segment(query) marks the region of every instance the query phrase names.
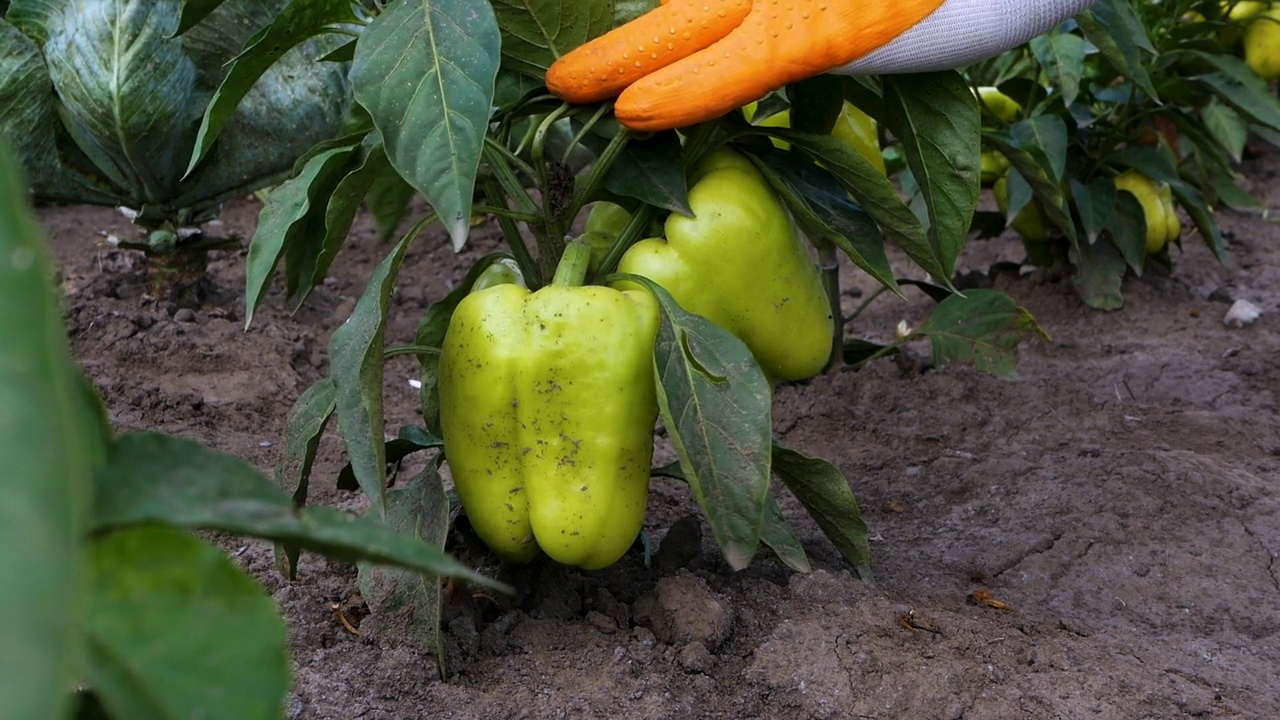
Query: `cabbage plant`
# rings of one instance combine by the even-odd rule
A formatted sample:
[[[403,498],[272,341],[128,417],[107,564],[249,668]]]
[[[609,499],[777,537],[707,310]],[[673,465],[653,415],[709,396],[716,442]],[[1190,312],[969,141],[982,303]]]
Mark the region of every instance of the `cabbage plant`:
[[[319,62],[336,44],[332,35],[282,47],[278,58],[258,71],[245,73],[241,89],[223,87],[244,49],[261,36],[286,6],[285,0],[227,0],[193,26],[181,28],[182,0],[11,0],[0,7],[0,132],[17,148],[37,200],[117,206],[143,230],[140,242],[124,244],[147,250],[151,270],[178,270],[178,274],[153,272],[154,286],[173,292],[190,289],[203,271],[206,250],[236,241],[206,236],[199,227],[214,216],[223,201],[280,182],[305,150],[339,133],[351,99],[345,62]]]

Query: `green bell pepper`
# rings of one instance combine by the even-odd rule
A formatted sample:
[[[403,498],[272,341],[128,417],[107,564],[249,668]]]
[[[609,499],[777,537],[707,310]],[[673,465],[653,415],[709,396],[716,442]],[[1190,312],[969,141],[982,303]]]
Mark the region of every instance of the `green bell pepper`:
[[[623,292],[602,286],[580,286],[591,251],[585,244],[571,243],[552,283],[533,293],[516,283],[498,284],[467,295],[455,309],[442,346],[440,366],[440,414],[445,456],[467,517],[480,538],[498,554],[515,561],[529,561],[540,549],[557,562],[596,570],[618,561],[637,537],[645,514],[657,407],[653,371],[653,350],[658,324],[658,304],[648,291]]]
[[[665,222],[665,238],[650,238],[634,244],[621,258],[617,272],[644,276],[665,288],[684,309],[707,318],[738,336],[751,350],[765,374],[773,380],[797,380],[819,373],[829,360],[834,332],[831,308],[818,271],[784,206],[757,169],[745,157],[726,148],[714,152],[694,173],[688,199],[695,218],[673,213]],[[622,280],[615,287],[632,290],[637,286]]]

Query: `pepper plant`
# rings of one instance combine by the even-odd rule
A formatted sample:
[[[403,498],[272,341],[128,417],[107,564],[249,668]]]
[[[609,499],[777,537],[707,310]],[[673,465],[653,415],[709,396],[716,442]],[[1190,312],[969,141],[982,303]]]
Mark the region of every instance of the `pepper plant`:
[[[1024,46],[966,70],[971,84],[988,89],[983,116],[984,164],[1001,210],[992,230],[1009,225],[1023,237],[1029,263],[1044,265],[1067,263],[1074,267],[1073,282],[1082,299],[1093,308],[1114,309],[1122,306],[1121,281],[1127,273],[1141,274],[1150,262],[1171,265],[1172,252],[1194,229],[1219,261],[1227,262],[1227,248],[1213,213],[1218,206],[1253,212],[1261,207],[1236,181],[1236,170],[1251,137],[1280,145],[1280,102],[1254,68],[1266,70],[1264,55],[1280,53],[1280,45],[1268,48],[1256,42],[1277,23],[1262,14],[1269,3],[1208,0],[1099,0],[1092,10]],[[1175,210],[1179,207],[1191,222],[1185,229]]]
[[[394,0],[371,9],[348,33],[355,120],[344,137],[312,148],[291,178],[269,193],[248,256],[245,321],[250,323],[274,274],[282,264],[289,296],[302,303],[341,251],[356,211],[366,203],[385,232],[396,226],[414,192],[424,196],[434,211],[397,240],[373,273],[349,320],[330,339],[331,374],[307,390],[294,406],[277,479],[302,504],[309,490],[311,457],[328,423],[336,421],[351,463],[338,482],[369,497],[369,516],[441,546],[461,508],[450,501],[438,468],[447,462],[470,525],[501,559],[520,562],[540,554],[592,569],[614,561],[633,545],[650,474],[686,482],[730,568],[749,566],[762,544],[795,571],[810,568],[803,546],[779,509],[771,485],[775,476],[796,497],[854,569],[870,581],[869,538],[849,482],[835,465],[785,447],[772,436],[771,407],[775,384],[891,353],[905,342],[929,338],[937,362],[967,361],[994,372],[1012,373],[1012,350],[1040,331],[1026,311],[998,292],[953,290],[954,265],[968,234],[979,191],[981,117],[967,79],[957,71],[855,79],[819,75],[760,99],[749,121],[742,111],[678,130],[637,133],[618,124],[610,102],[576,105],[563,102],[543,87],[548,66],[571,49],[654,6],[645,0],[511,3],[485,0]],[[477,261],[454,290],[428,308],[411,343],[387,347],[388,307],[405,252],[426,227],[438,222],[460,250],[476,217],[493,218],[507,246]],[[835,274],[840,254],[895,294],[922,287],[940,302],[928,323],[883,347],[846,337]],[[439,588],[362,567],[360,586],[375,613],[410,607],[411,624],[428,648],[438,643]],[[413,354],[420,362],[423,427],[406,427],[387,442],[382,406],[384,360],[394,354]],[[679,459],[670,467],[648,468],[652,402]],[[879,140],[865,131],[877,124],[896,145],[885,150],[893,170],[910,169],[917,195],[909,203],[886,173]],[[650,372],[637,374],[590,329],[630,349],[638,336],[649,348]],[[807,350],[799,365],[767,348],[799,328]],[[435,452],[424,471],[405,484],[393,472],[407,454]],[[792,293],[805,294],[796,327],[767,307],[788,305]],[[899,278],[889,248],[911,260],[918,278]],[[689,260],[686,278],[664,273],[678,256]],[[317,24],[293,27],[298,36],[333,31]],[[570,468],[559,486],[547,480],[548,468]],[[624,303],[619,292],[651,294],[650,301]],[[624,399],[639,416],[610,415]],[[1129,29],[1099,20],[1101,36]],[[593,297],[627,311],[589,308]],[[296,548],[280,547],[287,564],[296,562]],[[708,265],[725,268],[715,288]],[[346,4],[337,0],[307,0],[313,6]]]

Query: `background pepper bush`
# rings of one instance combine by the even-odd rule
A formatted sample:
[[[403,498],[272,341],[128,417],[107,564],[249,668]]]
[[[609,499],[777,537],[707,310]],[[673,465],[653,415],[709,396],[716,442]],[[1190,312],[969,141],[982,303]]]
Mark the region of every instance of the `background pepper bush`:
[[[1003,155],[1012,166],[1003,187],[1003,218],[979,218],[979,225],[996,232],[1009,223],[1023,235],[1029,262],[1042,265],[1068,263],[1074,266],[1073,282],[1082,299],[1094,308],[1113,309],[1122,306],[1121,280],[1127,272],[1141,274],[1149,261],[1170,265],[1169,243],[1153,254],[1147,252],[1148,225],[1162,223],[1161,216],[1143,213],[1144,193],[1118,192],[1116,177],[1133,171],[1168,190],[1190,221],[1177,243],[1193,228],[1221,262],[1226,262],[1226,249],[1212,212],[1215,206],[1250,211],[1260,207],[1237,183],[1234,169],[1247,149],[1249,138],[1280,144],[1280,101],[1242,57],[1245,34],[1256,19],[1242,10],[1260,11],[1266,4],[1210,0],[1099,0],[1092,9],[1023,47],[966,69],[972,84],[995,86],[1022,106],[1012,121],[987,110],[983,114],[983,149]]]

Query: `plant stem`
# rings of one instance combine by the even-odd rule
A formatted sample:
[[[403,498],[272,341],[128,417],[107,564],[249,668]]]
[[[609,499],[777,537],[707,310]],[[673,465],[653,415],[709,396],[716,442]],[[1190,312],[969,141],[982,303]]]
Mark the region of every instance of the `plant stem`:
[[[842,365],[843,323],[835,320],[842,317],[840,302],[839,268],[837,250],[834,244],[822,238],[815,243],[818,249],[819,265],[823,286],[826,293],[833,322],[833,336],[826,371],[833,372]]]
[[[556,268],[552,284],[563,287],[572,287],[581,286],[586,278],[591,256],[591,249],[585,242],[573,241],[566,245],[562,256]]]
[[[644,203],[632,216],[627,225],[614,241],[600,263],[596,273],[596,277],[604,277],[613,272],[622,256],[640,237],[647,227],[654,214],[654,207]]]
[[[542,277],[539,266],[532,256],[514,219],[503,214],[495,213],[499,226],[516,262],[531,288],[541,287]],[[505,206],[506,202],[502,194],[502,188],[496,179],[489,179],[483,183],[482,188],[487,198],[492,202]],[[537,215],[529,215],[536,220]]]
[[[565,214],[571,224],[588,200],[595,192],[617,157],[625,147],[632,135],[631,131],[623,128],[611,139],[609,144],[593,163],[590,173],[575,192],[575,196],[568,210]]]

